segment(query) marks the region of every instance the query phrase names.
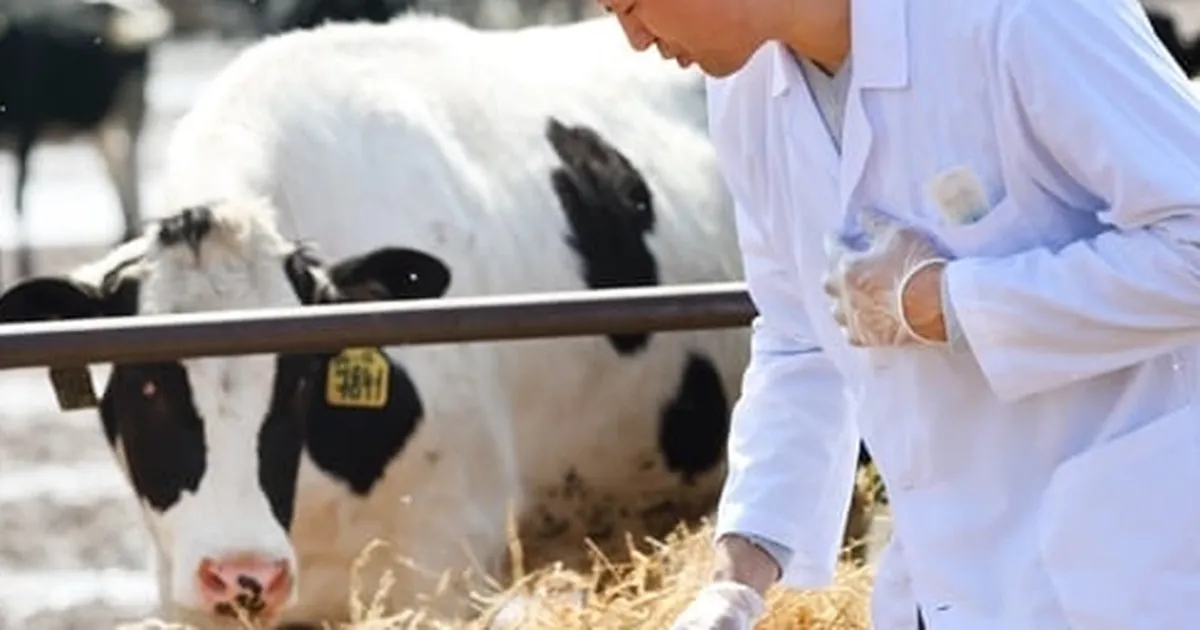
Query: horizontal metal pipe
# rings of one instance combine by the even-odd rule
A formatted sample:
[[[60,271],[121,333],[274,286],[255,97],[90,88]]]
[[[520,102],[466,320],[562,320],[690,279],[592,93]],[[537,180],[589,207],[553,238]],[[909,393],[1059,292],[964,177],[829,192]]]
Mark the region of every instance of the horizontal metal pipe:
[[[0,326],[0,369],[40,366],[63,366],[116,362],[125,363],[160,361],[203,356],[226,356],[261,353],[330,351],[353,346],[447,343],[738,327],[748,325],[756,312],[743,283],[716,283],[652,287],[390,302],[366,302],[305,307],[4,324]]]

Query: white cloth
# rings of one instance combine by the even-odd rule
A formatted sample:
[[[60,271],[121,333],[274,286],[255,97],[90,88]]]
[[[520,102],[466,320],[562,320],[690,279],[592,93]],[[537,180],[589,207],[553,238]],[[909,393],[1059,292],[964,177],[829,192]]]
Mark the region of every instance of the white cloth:
[[[1155,37],[1137,0],[977,0],[955,3],[904,0],[852,0],[854,64],[840,157],[789,53],[774,41],[763,46],[739,73],[709,82],[709,123],[736,208],[747,281],[761,316],[755,321],[751,357],[730,435],[730,470],[715,532],[748,531],[779,542],[795,552],[784,573],[784,584],[816,588],[831,580],[853,480],[857,438],[861,432],[888,487],[900,552],[887,565],[883,580],[907,587],[877,591],[876,610],[911,609],[910,590],[932,630],[1093,630],[1189,627],[1200,614],[1200,406],[1197,402],[1200,304],[1200,100]],[[869,350],[850,348],[830,315],[821,288],[826,233],[854,234],[853,209],[874,207],[927,231],[955,258],[947,267],[948,291],[971,350],[965,354],[924,346]],[[956,222],[935,204],[929,186],[945,173],[966,168],[982,181],[990,211],[973,223]],[[878,630],[910,630],[879,617]]]

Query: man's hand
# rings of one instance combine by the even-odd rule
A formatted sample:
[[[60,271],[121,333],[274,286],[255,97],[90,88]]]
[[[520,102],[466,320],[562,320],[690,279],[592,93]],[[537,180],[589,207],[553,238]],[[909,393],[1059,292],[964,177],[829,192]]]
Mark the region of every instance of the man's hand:
[[[749,630],[765,610],[764,596],[767,590],[779,577],[780,569],[767,553],[739,535],[722,536],[716,544],[712,582],[700,590],[689,605],[671,626],[671,630]]]
[[[865,211],[862,224],[870,241],[864,251],[854,250],[838,239],[831,238],[827,242],[830,265],[824,285],[825,292],[830,297],[832,316],[844,330],[850,344],[863,347],[901,346],[919,343],[934,344],[945,342],[946,335],[941,302],[941,271],[947,261],[937,251],[931,240],[916,230],[878,212]]]
[[[712,579],[716,581],[729,580],[743,583],[755,589],[760,595],[764,595],[773,583],[780,578],[781,569],[766,551],[741,536],[733,534],[722,536],[716,541]]]
[[[923,267],[915,272],[908,283],[904,286],[901,296],[903,311],[911,328],[919,337],[936,342],[945,342],[947,338],[946,324],[943,316],[942,291],[943,274],[946,262],[940,261]]]

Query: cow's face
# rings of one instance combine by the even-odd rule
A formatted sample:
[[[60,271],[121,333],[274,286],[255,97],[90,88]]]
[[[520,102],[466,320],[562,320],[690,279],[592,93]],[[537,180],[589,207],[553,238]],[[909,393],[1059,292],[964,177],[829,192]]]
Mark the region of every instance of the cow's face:
[[[289,543],[300,459],[306,445],[315,462],[361,494],[370,488],[356,467],[338,469],[338,462],[368,460],[383,440],[394,446],[381,457],[395,456],[407,434],[376,437],[355,433],[364,443],[352,459],[343,452],[355,446],[330,430],[330,424],[355,430],[354,409],[329,407],[326,389],[335,358],[333,353],[202,358],[144,364],[114,364],[99,405],[104,432],[141,503],[159,555],[163,594],[168,604],[204,615],[230,616],[240,610],[268,618],[293,601],[297,586],[296,556]],[[268,213],[253,206],[192,209],[167,219],[143,237],[64,277],[37,277],[11,288],[0,299],[0,322],[276,307],[356,300],[438,297],[449,284],[449,270],[432,256],[409,249],[384,248],[328,266],[273,231]],[[420,404],[404,374],[380,353],[373,358],[392,373],[365,383],[391,389],[389,416],[405,415],[410,422],[420,415]],[[397,427],[372,417],[369,426]]]

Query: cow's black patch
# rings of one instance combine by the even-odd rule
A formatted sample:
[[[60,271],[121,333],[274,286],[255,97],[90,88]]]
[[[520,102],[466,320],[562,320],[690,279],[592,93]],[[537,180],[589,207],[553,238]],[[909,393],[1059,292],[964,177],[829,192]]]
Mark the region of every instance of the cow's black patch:
[[[551,171],[551,182],[571,229],[566,241],[580,256],[582,277],[588,287],[595,289],[658,285],[659,281],[658,264],[644,237],[654,229],[655,219],[652,196],[645,180],[624,155],[587,126],[568,127],[550,117],[545,134],[563,164]],[[636,353],[647,347],[650,333],[610,334],[610,343],[620,355]]]
[[[659,447],[669,469],[679,473],[688,484],[698,475],[710,470],[722,460],[729,430],[729,407],[719,373],[710,360],[697,354],[690,354],[675,396],[667,404],[662,412],[659,437]]]
[[[328,474],[346,483],[355,494],[366,495],[385,473],[390,462],[401,453],[422,419],[424,412],[418,391],[403,367],[382,352],[379,359],[386,362],[387,397],[385,403],[378,407],[334,404],[327,399],[329,368],[337,355],[330,353],[317,356],[318,376],[306,396],[306,449],[315,464]],[[450,283],[450,271],[437,257],[406,248],[384,248],[344,260],[325,269],[313,253],[302,248],[286,259],[284,268],[298,296],[304,304],[334,303],[354,300],[407,299],[435,298],[444,294]]]
[[[388,393],[386,405],[379,408],[340,407],[330,404],[325,397],[324,368],[321,372],[322,379],[313,387],[307,401],[309,406],[306,444],[309,455],[319,468],[343,481],[358,495],[366,495],[383,476],[390,462],[400,454],[419,425],[424,413],[419,393],[402,367],[388,358]],[[326,356],[321,364],[326,368],[334,357]]]
[[[260,486],[267,498],[273,515],[285,530],[289,531],[293,518],[300,457],[304,445],[308,422],[313,414],[309,400],[313,392],[319,385],[319,358],[311,355],[282,355],[277,357],[274,385],[270,407],[258,437],[258,476]]]
[[[161,512],[168,509],[178,501],[183,491],[195,491],[204,475],[206,463],[206,445],[203,421],[196,411],[186,372],[179,363],[168,362],[115,366],[100,404],[100,413],[110,440],[120,439],[134,489],[154,509]]]
[[[160,221],[157,236],[159,242],[164,246],[187,245],[193,252],[197,252],[201,243],[213,228],[214,215],[208,206],[199,206],[186,208]]]

